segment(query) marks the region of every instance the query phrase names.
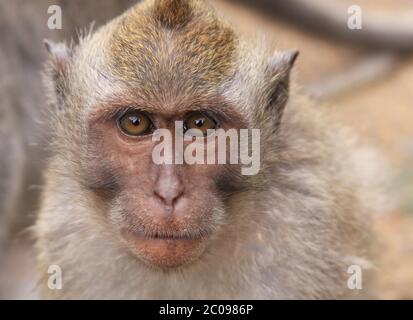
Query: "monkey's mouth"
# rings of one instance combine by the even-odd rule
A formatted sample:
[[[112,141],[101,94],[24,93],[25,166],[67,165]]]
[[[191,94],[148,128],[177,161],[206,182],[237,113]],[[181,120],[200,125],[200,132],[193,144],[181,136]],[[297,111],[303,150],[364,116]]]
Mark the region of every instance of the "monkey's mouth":
[[[182,232],[163,232],[157,231],[146,233],[142,233],[138,235],[149,239],[160,240],[198,240],[203,238],[207,238],[210,234],[210,231],[206,230],[198,230],[190,232],[186,231]]]
[[[125,236],[133,252],[137,255],[139,259],[149,265],[165,269],[175,268],[192,262],[198,258],[203,252],[205,248],[207,240],[209,237],[209,232],[204,231],[202,232],[197,231],[192,233],[186,232],[171,233],[165,232],[137,233],[130,233]]]

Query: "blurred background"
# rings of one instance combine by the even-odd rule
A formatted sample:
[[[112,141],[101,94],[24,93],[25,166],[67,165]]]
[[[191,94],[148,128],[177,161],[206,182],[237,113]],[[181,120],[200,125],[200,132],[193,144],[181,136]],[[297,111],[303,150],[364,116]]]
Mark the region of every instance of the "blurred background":
[[[359,135],[361,142],[374,146],[381,151],[393,172],[389,194],[394,204],[382,214],[374,217],[373,226],[377,233],[378,259],[376,265],[377,275],[374,280],[373,297],[383,299],[413,299],[413,0],[336,0],[332,1],[312,0],[210,0],[218,12],[244,33],[254,36],[260,34],[281,49],[298,49],[301,53],[294,76],[298,83],[301,91],[319,101],[318,106],[330,113],[340,122],[354,129]],[[98,26],[118,15],[137,1],[127,0],[0,0],[0,299],[37,298],[39,294],[33,289],[35,268],[30,227],[35,218],[42,184],[42,173],[47,157],[46,143],[48,134],[45,123],[47,111],[41,80],[41,72],[46,56],[43,46],[43,38],[59,41],[76,39],[79,32],[89,27],[92,20]],[[62,29],[48,29],[48,7],[58,4],[62,10]],[[361,29],[348,28],[348,21],[357,22],[361,17]]]

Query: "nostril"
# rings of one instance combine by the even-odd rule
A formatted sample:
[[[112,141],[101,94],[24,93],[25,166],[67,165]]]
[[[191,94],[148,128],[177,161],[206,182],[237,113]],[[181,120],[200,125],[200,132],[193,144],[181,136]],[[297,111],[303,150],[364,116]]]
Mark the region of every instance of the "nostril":
[[[161,200],[164,204],[169,206],[173,206],[180,197],[182,197],[183,193],[183,190],[181,190],[175,191],[170,189],[162,192],[159,191],[161,190],[154,190],[154,192],[155,196]]]

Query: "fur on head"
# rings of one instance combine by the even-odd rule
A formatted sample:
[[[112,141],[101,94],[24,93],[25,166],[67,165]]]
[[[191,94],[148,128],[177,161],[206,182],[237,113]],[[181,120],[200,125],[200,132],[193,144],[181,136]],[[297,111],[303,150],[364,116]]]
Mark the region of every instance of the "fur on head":
[[[81,108],[80,112],[89,112],[93,105],[111,97],[115,100],[119,94],[134,95],[138,98],[163,103],[172,99],[180,102],[185,99],[194,104],[201,99],[210,99],[222,97],[237,106],[237,110],[252,121],[252,114],[263,113],[265,109],[273,106],[278,110],[271,110],[275,117],[281,118],[288,91],[289,74],[298,54],[296,51],[271,53],[264,43],[244,39],[227,23],[220,19],[203,0],[147,0],[135,6],[94,34],[90,34],[80,41],[80,45],[68,47],[64,44],[56,44],[46,41],[46,45],[51,57],[46,79],[51,99],[59,107],[68,103],[70,110]],[[65,101],[63,91],[70,92],[75,98],[82,99],[87,95],[87,101]],[[247,88],[240,93],[238,87]]]

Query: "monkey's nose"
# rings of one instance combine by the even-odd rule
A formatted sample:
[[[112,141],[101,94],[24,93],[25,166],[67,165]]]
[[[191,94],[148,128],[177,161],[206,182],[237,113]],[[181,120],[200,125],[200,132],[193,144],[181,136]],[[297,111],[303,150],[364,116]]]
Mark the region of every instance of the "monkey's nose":
[[[154,191],[155,196],[160,199],[162,203],[166,206],[171,207],[173,207],[176,202],[183,194],[183,189],[179,188],[180,189],[172,187],[170,188],[169,189],[166,185],[164,188],[156,189]]]
[[[164,205],[169,207],[173,207],[176,202],[184,193],[184,188],[183,184],[173,168],[171,167],[164,167],[161,171],[155,184],[154,189],[154,194]]]

